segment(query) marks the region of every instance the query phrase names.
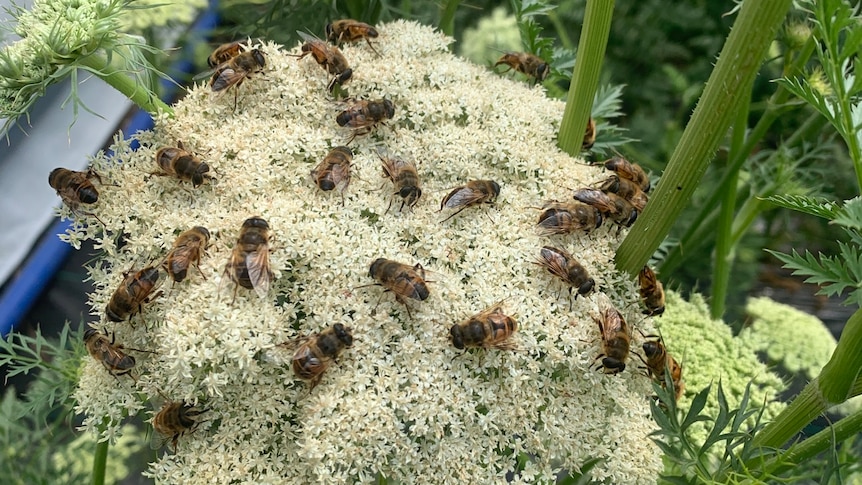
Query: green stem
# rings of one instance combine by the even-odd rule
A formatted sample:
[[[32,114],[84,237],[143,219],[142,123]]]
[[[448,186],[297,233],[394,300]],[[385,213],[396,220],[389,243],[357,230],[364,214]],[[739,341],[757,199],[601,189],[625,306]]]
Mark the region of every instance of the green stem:
[[[820,383],[819,389],[825,399],[831,403],[841,403],[850,397],[852,387],[857,380],[862,369],[862,317],[862,309],[859,309],[850,317],[844,327],[836,348],[829,361],[824,367],[818,379]]]
[[[819,400],[812,397],[817,391],[817,378],[810,382],[797,398],[769,424],[755,436],[751,443],[753,448],[762,447],[776,449],[797,433],[815,417],[829,408],[820,398],[821,407],[814,403]],[[745,468],[751,470],[763,470],[762,476],[779,471],[778,469],[794,463],[800,463],[822,451],[831,444],[831,431],[828,435],[821,432],[792,447],[783,454],[764,461],[762,458],[755,458],[745,463]],[[852,415],[839,421],[833,428],[836,436],[840,440],[858,434],[862,426],[859,410]],[[850,393],[853,397],[862,394],[862,377],[854,382]],[[805,401],[796,406],[796,402],[801,400]]]
[[[669,275],[681,265],[685,258],[684,251],[695,254],[695,249],[709,240],[706,236],[711,232],[717,212],[715,208],[721,195],[721,189],[732,175],[733,171],[727,170],[717,185],[706,202],[702,205],[698,214],[693,220],[698,222],[691,225],[680,239],[679,243],[670,250],[659,267],[659,271]],[[767,107],[760,119],[750,133],[743,148],[731,160],[729,166],[736,169],[740,169],[753,149],[762,139],[778,117],[792,107],[786,105],[791,93],[781,84],[766,103]],[[788,77],[798,74],[813,54],[815,47],[813,36],[800,51],[793,61],[784,70],[784,75]],[[826,123],[818,113],[812,113],[803,125],[804,128],[797,129],[796,134],[807,133],[811,126],[816,125],[822,126]]]
[[[76,60],[80,65],[100,78],[126,96],[140,108],[153,115],[163,112],[173,116],[173,109],[159,99],[157,95],[145,88],[131,76],[127,74],[119,64],[112,65],[107,56],[102,52],[87,55]]]
[[[840,420],[832,426],[821,431],[789,449],[781,455],[765,461],[762,465],[754,464],[754,471],[761,477],[778,474],[809,460],[833,446],[850,438],[862,432],[862,409]]]
[[[733,222],[731,239],[733,245],[738,244],[741,239],[755,220],[763,211],[772,205],[759,198],[772,193],[777,187],[773,186],[763,193],[764,195],[752,197],[747,199],[739,210]]]
[[[836,120],[839,126],[835,127],[844,140],[853,163],[857,179],[857,185],[862,192],[862,153],[857,136],[857,125],[855,119],[853,103],[854,101],[847,91],[848,87],[845,82],[845,64],[840,51],[841,47],[836,34],[835,42],[830,38],[822,39],[826,50],[825,58],[821,63],[829,72],[829,76],[835,94],[834,99],[837,103],[837,113]],[[832,23],[833,14],[823,2],[816,2],[815,18]],[[837,28],[834,24],[822,30],[826,36],[831,29]]]
[[[721,319],[725,311],[729,280],[734,258],[735,246],[732,236],[732,231],[736,206],[738,179],[739,170],[731,168],[732,172],[727,174],[730,176],[722,191],[724,196],[721,202],[718,223],[716,227],[716,243],[714,257],[710,306],[711,318],[716,319]],[[743,149],[750,106],[750,96],[744,96],[740,100],[735,123],[733,129],[729,153],[731,158],[737,155]],[[748,85],[746,92],[750,93],[752,85]]]
[[[802,429],[816,417],[827,409],[828,405],[823,399],[818,389],[818,379],[813,379],[776,418],[759,432],[752,441],[752,447],[779,448],[789,439]]]
[[[753,80],[772,40],[791,4],[791,0],[763,0],[755,2],[744,2],[702,95],[674,153],[671,158],[654,195],[618,249],[616,255],[616,268],[634,275],[639,271],[669,232],[671,227],[690,199],[735,114],[736,98]]]
[[[862,394],[862,377],[847,378],[851,375],[858,376],[858,372],[844,372],[840,369],[828,369],[836,360],[835,356],[840,352],[837,347],[833,357],[818,377],[811,381],[776,418],[759,432],[752,441],[752,447],[778,448],[800,431],[816,417],[834,405],[843,402],[852,397]],[[840,383],[842,399],[833,401],[824,396],[824,388],[831,391],[836,383]],[[859,351],[846,345],[841,350],[843,354]],[[857,322],[862,321],[862,316],[858,310],[850,319],[856,318]],[[862,330],[862,326],[856,323],[856,330]],[[849,320],[846,326],[850,326]]]
[[[443,33],[449,36],[454,36],[454,20],[455,14],[460,2],[459,0],[448,0],[445,4],[440,22],[440,28]]]
[[[586,3],[584,24],[579,41],[576,60],[558,138],[558,144],[561,149],[572,156],[576,156],[580,153],[599,80],[600,73],[610,31],[614,7],[614,0],[591,0]]]
[[[108,439],[97,443],[94,455],[94,460],[92,478],[92,485],[103,485],[105,482],[105,478],[107,458],[109,442]]]

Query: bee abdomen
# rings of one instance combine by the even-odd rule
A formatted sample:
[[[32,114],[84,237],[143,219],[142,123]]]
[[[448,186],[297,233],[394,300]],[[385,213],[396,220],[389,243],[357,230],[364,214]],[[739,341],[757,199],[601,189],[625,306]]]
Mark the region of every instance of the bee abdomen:
[[[98,193],[94,187],[89,183],[83,183],[78,186],[76,190],[77,195],[80,201],[87,204],[92,204],[98,201]]]

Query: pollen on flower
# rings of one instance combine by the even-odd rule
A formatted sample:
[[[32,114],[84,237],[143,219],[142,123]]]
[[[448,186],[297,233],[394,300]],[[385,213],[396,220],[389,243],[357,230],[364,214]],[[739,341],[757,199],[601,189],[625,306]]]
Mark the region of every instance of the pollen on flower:
[[[599,349],[596,294],[604,292],[635,326],[650,326],[631,311],[637,298],[633,282],[613,270],[613,250],[622,238],[615,226],[587,234],[541,238],[535,231],[537,208],[548,198],[569,198],[569,188],[591,184],[605,175],[558,150],[554,132],[564,106],[541,92],[449,54],[450,38],[414,22],[399,21],[378,26],[377,56],[365,43],[345,44],[342,51],[357,73],[344,87],[358,101],[391,100],[395,116],[351,141],[353,180],[342,194],[320,191],[309,174],[333,147],[345,144],[353,133],[334,122],[341,105],[330,98],[327,73],[312,62],[287,55],[300,51],[266,43],[255,46],[267,56],[266,70],[221,94],[199,84],[176,106],[174,118],[158,117],[155,130],[137,134],[142,149],[98,157],[94,164],[113,185],[104,185],[98,213],[112,235],[125,234],[123,246],[112,236],[99,239],[107,255],[91,273],[97,289],[91,297],[94,313],[100,314],[128,268],[160,263],[178,233],[200,224],[213,236],[199,267],[179,284],[163,283],[161,296],[144,304],[139,324],[107,324],[124,345],[153,352],[136,354],[138,383],[117,382],[96,362],[84,367],[78,396],[81,410],[91,417],[83,426],[95,431],[107,416],[111,433],[120,428],[122,413],[112,410],[119,401],[130,414],[154,406],[138,401],[140,395],[199,404],[209,416],[193,432],[180,437],[176,454],[169,452],[150,465],[148,475],[167,483],[218,481],[317,483],[369,482],[381,477],[411,484],[504,481],[511,472],[522,482],[545,481],[598,457],[593,478],[616,483],[654,483],[661,466],[659,449],[650,441],[649,380],[637,372],[633,355],[625,372],[613,377],[594,370]],[[272,232],[270,259],[274,277],[265,298],[233,283],[228,263],[245,219],[265,218]],[[517,321],[516,350],[456,350],[449,340],[450,327],[499,301]],[[326,369],[316,387],[293,376],[292,361],[297,345],[338,323],[351,329],[354,340]],[[598,292],[577,298],[535,262],[542,245],[565,246],[596,279]],[[369,277],[369,265],[379,257],[426,269],[428,299],[400,301]],[[197,187],[173,177],[154,175],[156,150],[179,142],[211,167],[214,178]],[[470,207],[445,222],[439,199],[470,179],[494,179],[502,188],[495,204]],[[415,163],[422,193],[414,207],[403,206],[392,182],[382,177],[379,149]],[[77,237],[98,237],[78,230]]]

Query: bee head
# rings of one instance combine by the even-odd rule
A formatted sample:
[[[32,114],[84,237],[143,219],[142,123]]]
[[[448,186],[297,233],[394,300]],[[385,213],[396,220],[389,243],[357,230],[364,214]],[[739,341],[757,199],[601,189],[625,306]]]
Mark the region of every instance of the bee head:
[[[353,340],[351,329],[339,323],[333,324],[333,329],[338,339],[344,343],[348,347],[352,346]]]
[[[386,262],[386,258],[378,258],[371,263],[369,270],[369,276],[373,278],[378,274],[381,267]]]
[[[463,340],[462,332],[460,326],[456,324],[451,327],[450,332],[450,338],[455,348],[461,350],[465,348]]]

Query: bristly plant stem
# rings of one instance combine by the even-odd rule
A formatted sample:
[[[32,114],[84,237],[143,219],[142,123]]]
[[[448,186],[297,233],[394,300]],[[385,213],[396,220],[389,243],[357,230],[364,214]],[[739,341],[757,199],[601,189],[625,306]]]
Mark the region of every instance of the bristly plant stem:
[[[108,439],[97,443],[94,455],[94,460],[92,478],[92,485],[104,485],[105,480],[106,466],[109,443]]]
[[[100,51],[89,55],[80,57],[77,61],[84,68],[97,76],[126,96],[139,107],[153,115],[163,112],[173,116],[173,109],[144,87],[118,64],[112,64],[109,57],[103,52]],[[116,54],[113,58],[120,58]]]
[[[682,263],[684,251],[689,250],[693,253],[694,245],[699,244],[707,239],[706,235],[710,232],[714,222],[714,210],[721,195],[721,189],[734,172],[740,169],[757,143],[761,141],[769,129],[779,116],[791,108],[786,104],[791,94],[781,83],[767,102],[767,108],[747,137],[744,147],[733,157],[728,165],[729,169],[725,172],[721,180],[706,202],[702,206],[698,214],[693,220],[697,222],[689,227],[680,239],[679,243],[670,250],[660,265],[659,272],[671,273]],[[815,42],[812,36],[793,60],[784,70],[784,76],[793,76],[799,73],[811,57],[815,48]],[[803,125],[810,126],[822,117],[817,113],[813,113]],[[806,132],[801,129],[796,132]],[[825,120],[820,125],[825,125]]]
[[[734,258],[735,244],[732,238],[732,230],[736,205],[739,168],[728,167],[730,177],[722,189],[724,196],[721,203],[717,228],[717,235],[714,258],[710,311],[712,319],[720,319],[724,315],[729,280]],[[744,145],[751,98],[749,94],[752,86],[749,84],[744,91],[746,95],[742,96],[739,101],[736,120],[733,127],[729,155],[731,159],[742,150]]]
[[[586,2],[584,24],[579,40],[576,60],[558,137],[558,144],[561,149],[572,156],[576,156],[580,153],[599,80],[603,60],[608,40],[614,8],[614,0],[591,0]]]
[[[847,321],[843,329],[836,348],[829,361],[824,367],[819,377],[819,389],[825,399],[831,403],[841,403],[850,397],[852,387],[859,377],[862,370],[862,322],[862,309],[858,309]]]
[[[761,471],[760,476],[773,476],[801,463],[804,463],[833,446],[859,434],[862,429],[862,410],[859,410],[816,434],[793,446],[780,456],[772,458],[760,464],[753,462],[752,467]]]
[[[791,4],[791,0],[762,0],[755,2],[744,2],[691,119],[687,126],[649,203],[618,249],[616,255],[616,268],[631,274],[637,274],[666,236],[689,200],[731,123],[739,105],[735,100],[753,80],[772,40]]]
[[[841,403],[862,392],[862,378],[859,374],[862,367],[862,353],[858,352],[862,344],[862,309],[858,309],[847,322],[832,357],[816,379],[812,380],[774,420],[760,431],[753,440],[752,445],[774,448],[778,448],[817,416],[833,405]]]

